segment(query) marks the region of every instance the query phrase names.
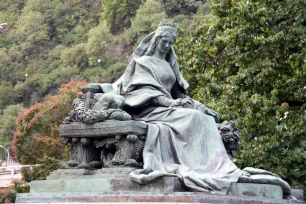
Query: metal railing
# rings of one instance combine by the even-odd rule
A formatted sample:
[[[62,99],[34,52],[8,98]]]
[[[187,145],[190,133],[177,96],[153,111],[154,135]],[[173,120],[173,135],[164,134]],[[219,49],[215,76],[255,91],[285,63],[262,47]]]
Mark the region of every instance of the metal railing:
[[[7,155],[6,166],[8,166],[10,161],[10,155],[9,150],[2,145],[0,145],[0,147],[7,151]]]
[[[13,165],[15,166],[10,166],[0,167],[0,188],[5,188],[10,186],[13,179],[21,179],[22,177],[21,172],[21,168],[25,167],[29,167],[32,168],[34,166],[39,166],[37,165]]]

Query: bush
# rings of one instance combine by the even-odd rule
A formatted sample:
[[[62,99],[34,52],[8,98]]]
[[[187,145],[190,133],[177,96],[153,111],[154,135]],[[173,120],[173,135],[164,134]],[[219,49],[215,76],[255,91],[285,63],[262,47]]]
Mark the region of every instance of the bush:
[[[0,189],[0,203],[15,203],[15,201],[17,193],[27,193],[30,191],[30,187],[29,183],[26,182],[22,180],[13,180],[11,185],[8,188]]]
[[[56,169],[57,163],[65,158],[65,149],[60,136],[58,127],[71,110],[71,105],[73,100],[82,94],[80,91],[80,86],[86,85],[86,82],[71,81],[70,83],[61,86],[58,91],[57,95],[48,97],[44,102],[38,103],[22,112],[18,116],[16,120],[16,132],[14,133],[14,137],[12,147],[15,158],[22,164],[41,164],[41,166],[35,167],[33,169],[33,177],[36,179],[44,179],[48,173]]]

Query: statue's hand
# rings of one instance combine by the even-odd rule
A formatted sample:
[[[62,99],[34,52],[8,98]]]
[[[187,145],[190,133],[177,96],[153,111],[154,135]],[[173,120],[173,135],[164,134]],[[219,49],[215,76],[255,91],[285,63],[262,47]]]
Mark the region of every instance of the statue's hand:
[[[207,109],[206,112],[206,114],[211,116],[215,118],[215,121],[219,121],[220,117],[219,117],[218,113],[210,109]]]
[[[178,107],[182,106],[182,98],[177,98],[179,99],[172,100],[172,103],[170,107]]]
[[[194,106],[194,101],[189,97],[185,97],[187,98],[183,98],[182,101],[182,106],[185,108],[189,108],[187,107],[193,108]]]
[[[175,107],[182,107],[186,108],[189,107],[193,107],[194,105],[194,103],[192,99],[188,97],[189,98],[180,98],[173,100],[172,105],[170,106]]]

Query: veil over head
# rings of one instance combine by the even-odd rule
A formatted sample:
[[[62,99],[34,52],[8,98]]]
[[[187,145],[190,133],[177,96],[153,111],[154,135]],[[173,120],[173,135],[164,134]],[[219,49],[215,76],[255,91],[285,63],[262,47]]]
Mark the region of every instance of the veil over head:
[[[118,89],[123,93],[127,91],[128,89],[134,74],[135,70],[135,66],[139,58],[140,58],[145,55],[148,50],[150,46],[157,38],[161,33],[159,29],[160,29],[160,26],[157,30],[151,33],[144,38],[137,47],[135,51],[133,53],[133,58],[129,63],[123,75],[113,84],[113,88]],[[178,83],[184,91],[185,90],[189,87],[189,86],[188,82],[184,79],[182,74],[179,70],[179,67],[177,61],[177,57],[173,48],[171,46],[171,49],[168,54],[166,59],[172,68],[176,77]]]

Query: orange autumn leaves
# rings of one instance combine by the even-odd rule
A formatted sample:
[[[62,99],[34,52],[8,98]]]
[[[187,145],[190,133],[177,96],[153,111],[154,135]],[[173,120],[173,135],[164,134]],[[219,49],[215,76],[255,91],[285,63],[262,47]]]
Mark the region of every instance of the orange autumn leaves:
[[[71,105],[73,100],[81,95],[80,87],[86,85],[86,82],[76,81],[72,81],[67,84],[62,85],[58,90],[57,95],[47,97],[46,100],[41,103],[37,103],[19,114],[16,120],[16,132],[14,133],[14,137],[12,147],[13,152],[17,160],[23,164],[35,164],[42,160],[45,157],[52,157],[60,160],[64,151],[58,129],[59,124],[61,123],[68,114],[71,109]]]

